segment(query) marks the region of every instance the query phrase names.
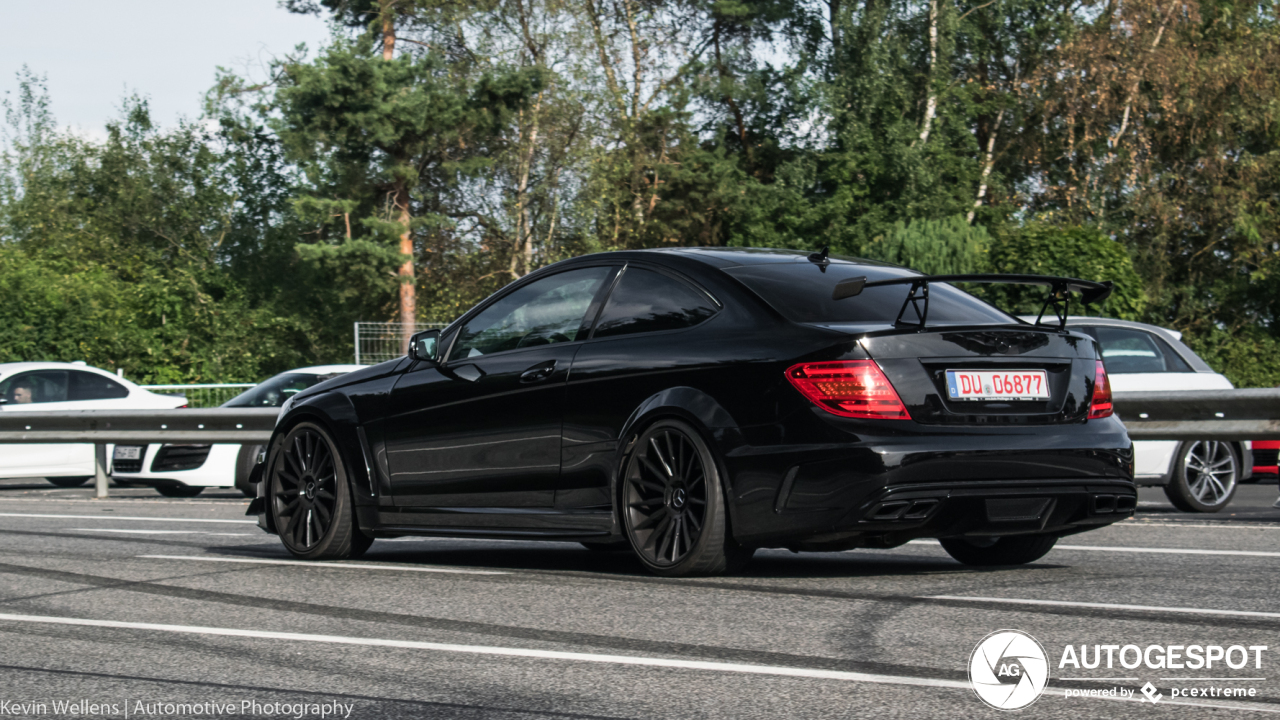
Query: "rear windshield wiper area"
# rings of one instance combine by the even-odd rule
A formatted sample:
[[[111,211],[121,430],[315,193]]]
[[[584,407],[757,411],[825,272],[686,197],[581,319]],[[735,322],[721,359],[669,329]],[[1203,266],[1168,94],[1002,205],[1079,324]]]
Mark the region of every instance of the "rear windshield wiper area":
[[[1043,326],[1046,313],[1052,311],[1059,331],[1064,330],[1069,313],[1071,294],[1079,294],[1085,306],[1104,301],[1111,295],[1114,286],[1111,281],[1098,282],[1064,277],[1016,274],[950,274],[910,276],[871,281],[864,275],[840,280],[835,286],[831,296],[833,301],[858,296],[867,288],[895,285],[909,285],[910,289],[894,322],[895,326],[915,326],[923,328],[927,321],[929,305],[929,287],[931,283],[942,282],[948,283],[961,282],[1044,286],[1048,290],[1035,323],[1037,327]],[[904,320],[909,307],[916,320]]]

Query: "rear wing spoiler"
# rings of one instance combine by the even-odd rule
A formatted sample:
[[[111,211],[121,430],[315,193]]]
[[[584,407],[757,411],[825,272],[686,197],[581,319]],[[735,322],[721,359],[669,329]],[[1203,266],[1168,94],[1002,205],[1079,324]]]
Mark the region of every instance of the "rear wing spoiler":
[[[859,295],[865,288],[895,285],[910,285],[910,290],[895,321],[895,326],[914,325],[923,328],[926,322],[928,310],[929,284],[935,282],[961,282],[1044,286],[1049,289],[1034,325],[1041,326],[1047,311],[1052,310],[1060,331],[1064,329],[1069,312],[1071,292],[1080,294],[1082,303],[1086,306],[1107,300],[1114,288],[1112,281],[1096,282],[1073,278],[1023,274],[947,274],[910,276],[868,282],[865,276],[850,278],[838,282],[833,290],[832,299],[838,300]],[[902,321],[908,306],[914,311],[917,321]]]

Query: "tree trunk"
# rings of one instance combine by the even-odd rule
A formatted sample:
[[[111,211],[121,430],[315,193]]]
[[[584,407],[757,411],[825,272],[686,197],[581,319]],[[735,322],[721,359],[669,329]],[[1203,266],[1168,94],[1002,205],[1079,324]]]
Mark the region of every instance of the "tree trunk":
[[[400,237],[400,252],[407,258],[399,269],[398,274],[400,282],[399,297],[402,347],[407,352],[410,340],[416,329],[416,280],[414,262],[414,247],[410,229],[409,191],[406,183],[402,180],[396,182],[395,193],[395,200],[398,211],[398,220],[405,230]]]
[[[938,24],[939,9],[937,0],[930,0],[928,36],[929,34],[929,67],[927,81],[927,98],[926,105],[919,142],[922,147],[926,144],[931,131],[931,125],[936,113],[938,99],[934,86],[934,78],[937,62]]]
[[[394,48],[396,40],[394,20],[394,0],[381,0],[380,4],[381,8],[383,41],[383,59],[389,61],[393,59]]]
[[[989,134],[987,141],[983,166],[980,183],[972,211],[967,214],[966,221],[972,225],[976,214],[976,209],[980,208],[987,193],[989,177],[992,171],[994,162],[994,150],[998,133],[1000,128],[1005,110],[1002,108],[998,113]]]

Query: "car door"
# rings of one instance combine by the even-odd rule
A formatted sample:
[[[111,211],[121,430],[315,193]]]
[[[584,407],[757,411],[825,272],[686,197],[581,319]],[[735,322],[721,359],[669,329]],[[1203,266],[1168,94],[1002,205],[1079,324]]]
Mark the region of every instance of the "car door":
[[[0,407],[4,412],[101,410],[127,409],[134,406],[129,399],[130,391],[122,384],[103,374],[80,370],[44,369],[15,374],[0,384],[0,395],[7,401]],[[93,444],[34,444],[4,446],[0,451],[0,474],[25,477],[93,475]],[[30,391],[30,402],[18,402],[17,397],[25,387]],[[113,449],[108,445],[108,459]]]
[[[609,487],[620,427],[644,399],[671,387],[715,382],[712,378],[719,372],[717,360],[722,354],[721,339],[699,329],[720,312],[720,303],[706,291],[688,280],[653,267],[645,267],[632,263],[623,270],[596,323],[590,340],[575,357],[571,379],[567,385],[561,483],[555,502],[557,509],[596,509],[610,507]]]
[[[0,476],[13,477],[60,477],[93,474],[93,446],[80,444],[38,444],[22,445],[0,445]],[[5,401],[0,407],[2,412],[42,412],[81,409],[80,403],[70,401],[71,372],[60,369],[43,369],[17,373],[0,383],[0,395]]]
[[[388,401],[389,412],[382,426],[392,493],[396,506],[472,508],[551,507],[560,471],[561,429],[565,382],[574,356],[589,329],[601,296],[616,268],[611,265],[568,270],[531,281],[503,295],[466,319],[453,335],[443,363],[439,367],[422,364],[400,377]]]

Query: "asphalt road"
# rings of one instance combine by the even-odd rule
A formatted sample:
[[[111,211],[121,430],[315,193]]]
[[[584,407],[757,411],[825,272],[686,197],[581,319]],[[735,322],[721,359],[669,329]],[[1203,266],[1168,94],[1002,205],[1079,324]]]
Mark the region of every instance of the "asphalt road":
[[[1117,526],[1064,539],[1043,561],[1020,568],[972,569],[952,561],[936,544],[921,542],[890,550],[819,554],[761,551],[745,572],[736,577],[673,580],[650,577],[625,553],[598,553],[573,544],[415,539],[377,542],[362,560],[333,564],[292,564],[280,544],[243,517],[246,501],[235,492],[215,492],[187,501],[164,499],[143,488],[114,488],[109,500],[93,500],[91,488],[60,490],[38,482],[0,480],[0,717],[217,717],[323,717],[400,718],[644,717],[649,718],[1006,718],[977,699],[966,678],[970,654],[983,637],[1003,627],[1021,630],[1037,638],[1049,657],[1049,687],[1023,717],[1263,717],[1280,712],[1279,516],[1275,484],[1243,486],[1229,511],[1211,516],[1176,513],[1157,490],[1143,490],[1137,518]],[[1196,670],[1058,667],[1067,645],[1138,645],[1269,646],[1244,667]],[[1067,690],[1134,691],[1150,681],[1159,700],[1066,697]],[[1252,698],[1174,698],[1174,688],[1253,688]]]

